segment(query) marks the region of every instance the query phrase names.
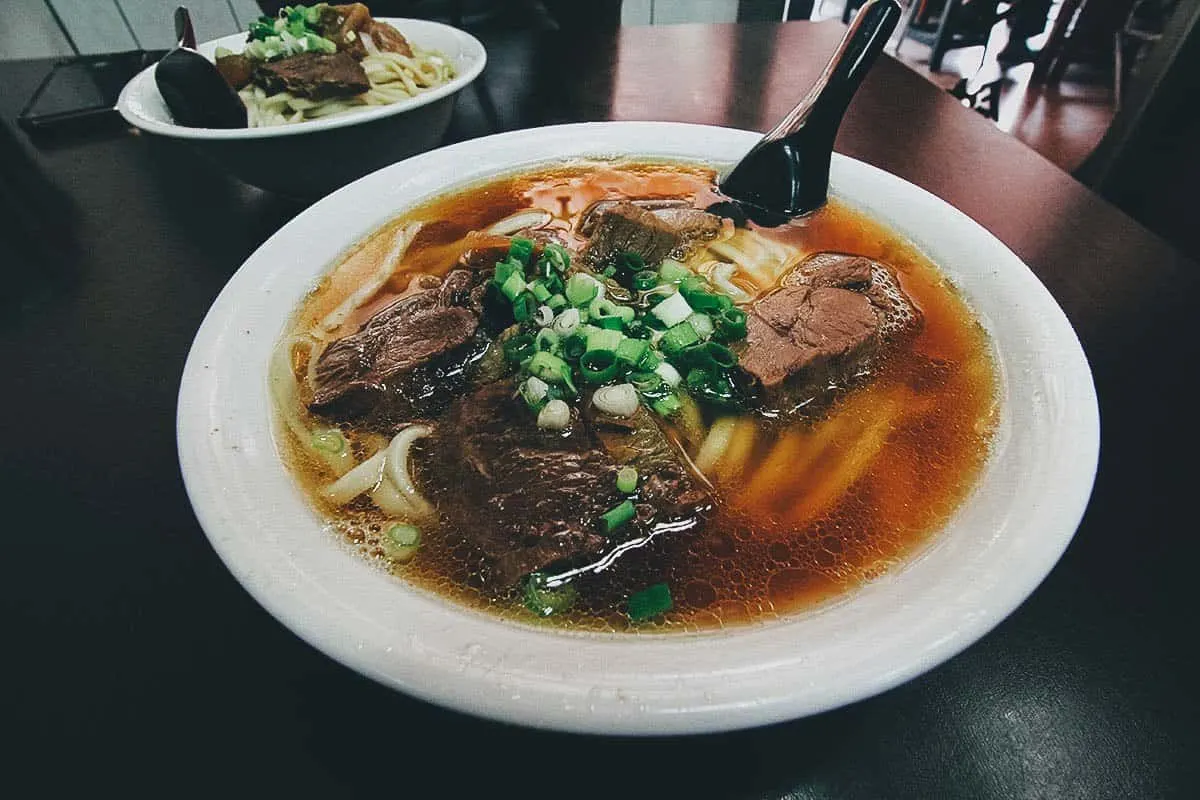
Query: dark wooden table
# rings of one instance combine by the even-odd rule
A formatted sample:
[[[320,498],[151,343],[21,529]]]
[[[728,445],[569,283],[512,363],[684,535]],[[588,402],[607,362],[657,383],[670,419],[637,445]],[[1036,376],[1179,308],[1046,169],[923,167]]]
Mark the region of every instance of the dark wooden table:
[[[127,796],[418,797],[1162,798],[1199,796],[1196,627],[1200,536],[1193,511],[1200,444],[1192,372],[1200,362],[1192,293],[1200,290],[1197,268],[1043,159],[887,57],[867,79],[840,133],[839,149],[925,187],[971,214],[1020,254],[1053,292],[1080,333],[1099,386],[1103,432],[1100,472],[1089,511],[1069,551],[1043,585],[1008,621],[967,651],[928,674],[883,695],[818,717],[727,735],[669,739],[602,739],[518,729],[442,711],[362,679],[301,642],[252,601],[218,561],[193,517],[180,478],[173,437],[176,391],[188,346],[209,304],[239,264],[301,206],[240,185],[197,162],[174,144],[123,133],[37,149],[11,123],[46,64],[0,63],[4,132],[0,361],[2,372],[0,599],[5,627],[0,714],[5,732],[0,783],[9,797],[78,796],[113,788]],[[492,56],[482,84],[461,99],[450,139],[574,119],[664,119],[764,129],[802,94],[841,35],[838,23],[483,32]]]

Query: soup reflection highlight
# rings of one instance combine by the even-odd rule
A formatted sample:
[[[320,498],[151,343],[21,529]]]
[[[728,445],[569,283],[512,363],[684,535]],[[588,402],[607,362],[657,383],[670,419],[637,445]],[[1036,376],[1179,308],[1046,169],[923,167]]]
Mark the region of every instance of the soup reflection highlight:
[[[952,285],[923,254],[885,226],[836,200],[809,217],[778,229],[743,228],[704,211],[716,200],[713,169],[684,163],[581,162],[510,176],[450,193],[408,211],[364,240],[335,265],[297,309],[271,366],[281,451],[315,508],[335,534],[404,580],[465,605],[526,622],[602,630],[694,630],[750,622],[813,607],[877,577],[930,541],[974,487],[989,453],[997,412],[997,375],[987,335]]]

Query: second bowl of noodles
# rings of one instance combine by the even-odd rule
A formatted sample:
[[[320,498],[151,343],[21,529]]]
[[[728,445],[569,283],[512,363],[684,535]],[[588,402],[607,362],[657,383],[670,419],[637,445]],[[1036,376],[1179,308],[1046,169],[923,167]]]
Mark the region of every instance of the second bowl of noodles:
[[[371,90],[389,101],[346,109],[330,107],[332,113],[311,117],[311,110],[298,117],[291,106],[282,113],[268,94],[248,89],[242,98],[250,107],[250,128],[196,128],[176,124],[156,85],[152,66],[135,76],[122,92],[116,107],[126,121],[149,134],[181,140],[242,181],[264,189],[301,198],[316,198],[382,167],[439,145],[447,130],[458,94],[478,77],[486,63],[486,50],[474,36],[453,27],[428,20],[380,18],[401,33],[418,52],[434,53],[446,72],[446,80],[434,86],[406,91],[401,87],[410,82],[398,75],[393,89]],[[247,44],[244,32],[199,44],[198,51],[213,60],[219,51],[241,53]],[[379,70],[404,69],[398,65],[381,64]],[[264,95],[246,100],[249,93]],[[295,121],[283,120],[288,112]]]

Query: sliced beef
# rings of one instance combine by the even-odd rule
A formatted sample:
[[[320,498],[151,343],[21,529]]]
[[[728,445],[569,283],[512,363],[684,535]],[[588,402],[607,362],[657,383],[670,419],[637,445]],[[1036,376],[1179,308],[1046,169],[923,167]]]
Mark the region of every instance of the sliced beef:
[[[652,523],[663,518],[693,517],[712,506],[712,497],[709,490],[683,462],[676,447],[669,441],[649,410],[641,406],[631,418],[615,418],[598,414],[589,419],[589,425],[595,431],[601,445],[618,463],[635,467],[642,479],[639,491],[639,517]]]
[[[824,252],[805,261],[783,280],[781,287],[757,300],[748,310],[746,339],[740,348],[740,365],[765,392],[768,404],[781,411],[806,406],[827,396],[832,388],[849,383],[868,369],[872,360],[883,347],[920,328],[920,313],[901,289],[894,275],[884,266],[867,258]]]
[[[540,430],[508,380],[491,383],[454,402],[440,421],[435,449],[440,456],[428,465],[432,486],[444,487],[437,506],[469,538],[482,557],[486,583],[500,589],[514,585],[523,575],[555,566],[583,565],[595,562],[621,542],[648,533],[658,522],[705,509],[710,499],[684,467],[652,419],[608,427],[577,418],[567,433]],[[625,499],[614,484],[618,468],[633,463],[646,478],[638,504],[638,518],[610,538],[599,533],[598,517]]]
[[[747,335],[740,361],[741,367],[755,376],[768,391],[778,387],[791,376],[804,372],[816,377],[828,375],[832,368],[853,361],[864,360],[875,352],[879,344],[879,318],[866,295],[839,288],[798,285],[780,288],[756,302],[747,320]]]
[[[356,332],[330,344],[320,356],[315,369],[315,392],[310,408],[315,412],[337,418],[357,418],[374,413],[383,418],[412,413],[429,414],[450,399],[444,395],[461,390],[464,366],[481,356],[488,344],[477,335],[481,312],[477,289],[483,279],[478,273],[454,269],[442,281],[425,276],[419,289],[382,308]]]
[[[270,92],[286,91],[294,95],[315,100],[355,96],[368,90],[371,85],[360,63],[347,53],[305,53],[255,65],[254,81]]]
[[[623,201],[604,208],[595,220],[590,239],[583,253],[583,259],[593,265],[600,265],[620,252],[633,252],[639,254],[647,264],[655,264],[672,254],[679,254],[695,242],[712,240],[720,231],[722,226],[720,218],[698,209],[671,207],[649,210],[631,202]]]
[[[674,208],[692,208],[691,202],[684,199],[639,199],[629,200],[608,199],[597,201],[588,207],[581,215],[577,224],[576,229],[581,236],[591,237],[600,218],[605,212],[622,203],[630,203],[645,210],[652,211]]]
[[[413,57],[413,52],[408,41],[396,28],[389,24],[375,19],[370,19],[359,32],[369,35],[379,50],[386,52],[394,52],[407,57]]]
[[[215,58],[215,66],[228,85],[236,91],[243,88],[251,82],[253,76],[254,62],[246,56],[241,54],[230,54]]]

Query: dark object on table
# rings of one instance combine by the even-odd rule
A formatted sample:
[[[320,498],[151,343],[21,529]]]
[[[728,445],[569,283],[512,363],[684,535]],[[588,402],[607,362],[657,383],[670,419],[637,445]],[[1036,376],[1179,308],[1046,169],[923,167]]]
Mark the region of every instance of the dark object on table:
[[[175,24],[178,46],[167,53],[155,68],[155,82],[176,123],[188,127],[211,128],[244,128],[248,125],[246,108],[214,64],[195,50],[195,35],[187,9],[181,6],[176,9]]]
[[[746,215],[760,224],[776,225],[824,206],[827,198],[830,162],[835,138],[843,116],[851,99],[885,45],[901,16],[900,5],[894,0],[868,0],[858,14],[821,76],[802,101],[718,182],[721,192],[744,209]]]
[[[995,122],[999,121],[999,103],[1003,78],[982,85],[975,89],[971,89],[969,78],[961,78],[949,92],[954,97],[966,107],[976,111]]]
[[[133,76],[162,57],[166,51],[148,51],[138,50],[111,54],[73,57],[55,63],[18,116],[18,124],[31,136],[46,141],[105,131],[121,130],[126,126],[114,108],[122,88]]]

